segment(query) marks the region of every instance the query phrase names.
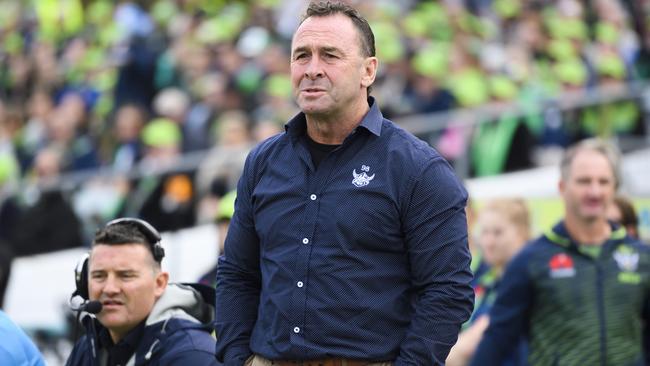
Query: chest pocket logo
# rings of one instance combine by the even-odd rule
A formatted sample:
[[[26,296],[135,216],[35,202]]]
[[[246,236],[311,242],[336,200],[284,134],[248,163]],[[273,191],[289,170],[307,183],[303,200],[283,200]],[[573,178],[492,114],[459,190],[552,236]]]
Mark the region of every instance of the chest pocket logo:
[[[370,171],[370,167],[366,165],[362,165],[361,169],[361,173],[357,173],[355,168],[353,171],[353,175],[354,179],[352,180],[352,184],[356,187],[362,187],[366,186],[375,178],[375,174],[370,175],[369,177],[367,173]]]
[[[632,248],[623,244],[613,255],[613,257],[617,263],[619,268],[621,271],[618,275],[619,282],[630,284],[637,284],[641,282],[641,275],[635,271],[638,269],[639,254]]]
[[[571,277],[575,276],[576,272],[573,261],[571,257],[564,253],[560,253],[553,256],[549,262],[550,274],[550,278],[564,278]]]
[[[623,271],[633,272],[637,270],[639,259],[639,254],[633,249],[629,247],[624,245],[619,248],[613,255],[613,256],[619,267]]]

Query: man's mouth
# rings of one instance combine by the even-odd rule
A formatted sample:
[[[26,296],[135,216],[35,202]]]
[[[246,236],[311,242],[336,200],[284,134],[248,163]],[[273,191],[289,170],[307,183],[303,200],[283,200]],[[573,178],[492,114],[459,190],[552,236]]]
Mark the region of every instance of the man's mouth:
[[[325,91],[324,89],[320,88],[303,88],[302,90],[303,92],[312,93],[322,92]]]
[[[122,306],[123,304],[124,303],[118,300],[105,300],[101,302],[104,307],[111,307]]]
[[[585,206],[589,209],[595,209],[600,208],[604,205],[603,204],[602,200],[596,199],[592,199],[594,200],[587,200],[584,202]]]

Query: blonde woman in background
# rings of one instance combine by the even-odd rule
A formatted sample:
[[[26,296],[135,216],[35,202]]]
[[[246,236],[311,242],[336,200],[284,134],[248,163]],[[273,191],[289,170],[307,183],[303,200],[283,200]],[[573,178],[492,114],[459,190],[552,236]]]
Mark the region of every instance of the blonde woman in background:
[[[530,226],[528,209],[523,199],[507,199],[490,200],[481,211],[478,220],[479,227],[478,244],[482,251],[483,259],[491,268],[476,280],[475,293],[475,307],[473,315],[460,335],[456,344],[451,350],[446,362],[448,366],[466,365],[471,358],[489,322],[488,314],[496,297],[501,277],[510,259],[514,257],[530,238]],[[512,355],[508,361],[503,364],[509,365],[519,365],[517,355]]]

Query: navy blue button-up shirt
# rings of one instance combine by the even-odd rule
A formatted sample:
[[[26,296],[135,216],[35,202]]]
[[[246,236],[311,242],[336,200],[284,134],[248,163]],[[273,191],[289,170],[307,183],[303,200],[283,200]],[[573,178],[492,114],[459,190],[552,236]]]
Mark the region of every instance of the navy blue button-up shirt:
[[[241,365],[252,352],[270,359],[290,360],[341,357],[354,359],[395,361],[395,365],[428,365],[443,364],[450,347],[455,343],[460,326],[472,313],[473,299],[465,213],[466,192],[448,164],[435,150],[383,117],[374,100],[370,97],[371,108],[357,128],[315,168],[307,148],[305,116],[300,113],[288,123],[285,132],[260,144],[249,155],[239,184],[235,210],[225,245],[225,255],[220,258],[217,279],[217,357],[228,365]]]

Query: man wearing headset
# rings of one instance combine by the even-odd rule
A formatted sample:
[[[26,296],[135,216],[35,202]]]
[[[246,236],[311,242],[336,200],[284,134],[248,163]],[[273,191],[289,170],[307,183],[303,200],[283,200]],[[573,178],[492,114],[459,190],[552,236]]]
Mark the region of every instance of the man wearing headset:
[[[84,316],[84,322],[87,332],[76,344],[66,365],[95,365],[102,366],[125,365],[217,365],[214,354],[215,344],[211,324],[214,307],[214,292],[208,287],[193,286],[168,283],[169,275],[160,268],[164,252],[160,244],[160,235],[150,224],[140,219],[122,218],[110,222],[96,233],[88,259],[76,273],[77,293],[83,298],[89,300],[82,309],[97,316]]]

